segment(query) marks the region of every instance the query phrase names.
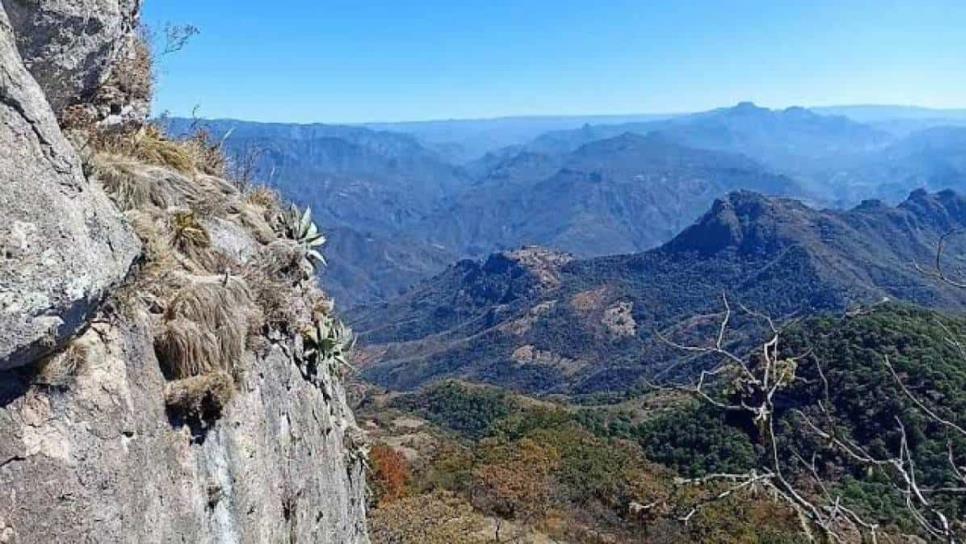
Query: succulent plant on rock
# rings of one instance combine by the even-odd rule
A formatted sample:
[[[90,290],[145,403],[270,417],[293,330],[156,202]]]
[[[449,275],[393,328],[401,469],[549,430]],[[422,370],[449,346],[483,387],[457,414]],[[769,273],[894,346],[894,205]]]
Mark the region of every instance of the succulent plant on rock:
[[[308,358],[315,358],[320,362],[333,362],[351,368],[348,359],[348,355],[355,343],[355,337],[351,329],[341,321],[331,316],[321,316],[303,335],[305,350],[304,355]]]
[[[322,315],[314,323],[303,332],[302,339],[303,349],[300,366],[305,377],[320,387],[327,398],[331,396],[331,377],[340,372],[342,368],[353,369],[348,360],[348,356],[355,343],[355,337],[351,329],[339,320],[331,316]]]
[[[312,220],[311,208],[306,208],[304,212],[300,212],[294,204],[289,213],[282,218],[283,235],[298,245],[302,256],[303,268],[311,275],[319,265],[325,266],[326,262],[319,249],[327,240]]]

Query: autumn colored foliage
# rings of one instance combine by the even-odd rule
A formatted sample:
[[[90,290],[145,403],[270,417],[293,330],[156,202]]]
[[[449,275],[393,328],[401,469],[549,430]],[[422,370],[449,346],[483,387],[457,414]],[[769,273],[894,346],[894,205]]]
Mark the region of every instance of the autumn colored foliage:
[[[371,449],[370,458],[374,470],[370,478],[374,499],[377,505],[383,505],[406,496],[411,478],[411,468],[405,457],[387,445],[377,444]]]

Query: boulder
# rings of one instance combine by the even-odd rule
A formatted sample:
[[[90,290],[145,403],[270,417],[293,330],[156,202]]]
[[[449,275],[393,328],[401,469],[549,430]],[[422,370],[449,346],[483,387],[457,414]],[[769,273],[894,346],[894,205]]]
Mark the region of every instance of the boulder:
[[[65,139],[40,87],[26,69],[17,50],[13,30],[4,10],[0,10],[0,150],[0,284],[0,369],[26,365],[63,345],[67,339],[84,327],[106,292],[126,275],[134,258],[139,254],[139,243],[116,208],[99,187],[86,179],[75,151]],[[8,5],[26,0],[3,0]]]
[[[80,99],[89,102],[107,80],[118,59],[128,53],[139,21],[140,0],[1,0],[16,36],[16,42],[24,64],[44,91],[55,113],[60,116],[66,107]]]

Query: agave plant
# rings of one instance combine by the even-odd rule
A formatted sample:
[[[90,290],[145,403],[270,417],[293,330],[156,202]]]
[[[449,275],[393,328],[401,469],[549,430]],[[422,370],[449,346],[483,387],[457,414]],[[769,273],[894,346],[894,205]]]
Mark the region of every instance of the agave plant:
[[[355,343],[355,337],[351,329],[339,320],[331,316],[321,316],[303,335],[303,342],[305,347],[304,356],[307,360],[313,361],[318,369],[328,367],[334,363],[352,369],[352,367],[348,361],[348,355]]]
[[[302,257],[308,272],[313,272],[318,264],[323,266],[327,263],[318,249],[326,243],[326,238],[318,229],[311,217],[311,208],[307,207],[304,212],[300,212],[296,206],[292,205],[290,212],[285,216],[283,226],[285,236],[296,242],[302,253]]]

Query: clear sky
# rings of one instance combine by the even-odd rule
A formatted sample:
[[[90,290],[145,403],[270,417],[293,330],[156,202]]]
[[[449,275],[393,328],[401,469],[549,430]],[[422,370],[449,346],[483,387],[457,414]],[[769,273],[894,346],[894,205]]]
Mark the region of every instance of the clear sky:
[[[155,111],[186,115],[197,105],[200,116],[269,121],[346,122],[496,117],[512,115],[601,114],[698,111],[749,100],[764,106],[864,104],[911,104],[935,107],[966,107],[966,0],[720,0],[146,0],[145,21],[157,29],[166,22],[195,24],[202,32],[183,51],[162,57]]]

